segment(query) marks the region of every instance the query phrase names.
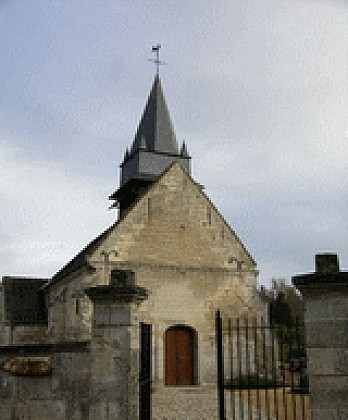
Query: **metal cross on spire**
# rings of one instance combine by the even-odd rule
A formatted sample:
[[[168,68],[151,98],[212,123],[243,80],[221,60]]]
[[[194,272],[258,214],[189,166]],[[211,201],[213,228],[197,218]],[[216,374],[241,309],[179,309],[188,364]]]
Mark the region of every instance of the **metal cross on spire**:
[[[147,60],[153,62],[156,66],[156,75],[159,75],[159,66],[161,65],[165,65],[166,63],[160,60],[159,56],[161,47],[161,44],[156,44],[158,45],[152,46],[152,52],[155,53],[155,58],[153,59],[149,59]]]

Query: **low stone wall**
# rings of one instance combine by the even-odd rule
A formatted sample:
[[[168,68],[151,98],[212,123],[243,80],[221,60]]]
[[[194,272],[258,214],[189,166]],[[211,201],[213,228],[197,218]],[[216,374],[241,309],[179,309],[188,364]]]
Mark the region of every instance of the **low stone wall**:
[[[11,375],[6,372],[0,372],[0,379],[1,383],[0,388],[0,418],[5,420],[10,419],[33,419],[48,419],[57,420],[66,418],[66,403],[61,399],[52,398],[52,378],[48,377],[37,378],[25,377],[18,377]]]
[[[0,356],[3,363],[17,356],[33,357],[42,356],[48,356],[52,358],[53,371],[51,376],[18,376],[0,369],[0,419],[26,419],[39,420],[84,419],[88,418],[88,406],[91,356],[89,343],[83,342],[81,343],[62,343],[54,345],[38,346],[13,346],[0,348]]]

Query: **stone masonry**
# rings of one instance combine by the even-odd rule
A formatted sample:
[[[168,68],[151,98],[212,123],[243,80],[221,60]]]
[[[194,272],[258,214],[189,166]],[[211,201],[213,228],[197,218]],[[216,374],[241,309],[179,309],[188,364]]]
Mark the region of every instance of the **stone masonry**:
[[[348,418],[348,272],[339,272],[338,257],[334,254],[322,254],[316,256],[316,272],[293,277],[293,283],[301,292],[304,298],[306,312],[305,316],[309,377],[309,383],[311,399],[312,420],[342,420]]]

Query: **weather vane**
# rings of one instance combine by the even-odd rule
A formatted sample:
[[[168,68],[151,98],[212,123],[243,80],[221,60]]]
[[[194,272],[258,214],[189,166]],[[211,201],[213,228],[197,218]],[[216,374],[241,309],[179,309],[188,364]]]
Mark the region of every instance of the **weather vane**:
[[[159,75],[159,66],[161,65],[165,65],[166,63],[160,60],[159,56],[160,54],[161,45],[160,44],[156,44],[158,45],[152,46],[152,52],[155,53],[155,58],[153,59],[149,59],[147,60],[153,62],[156,66],[156,74]]]

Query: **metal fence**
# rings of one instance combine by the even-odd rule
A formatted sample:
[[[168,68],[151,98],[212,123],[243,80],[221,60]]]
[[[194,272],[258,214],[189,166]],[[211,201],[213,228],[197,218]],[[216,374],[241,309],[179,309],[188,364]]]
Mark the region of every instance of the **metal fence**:
[[[216,311],[216,331],[218,376],[219,418],[224,419],[243,420],[241,419],[304,420],[310,419],[309,399],[306,352],[305,347],[305,333],[303,323],[297,322],[293,325],[282,325],[272,326],[263,319],[222,319],[220,311]]]

